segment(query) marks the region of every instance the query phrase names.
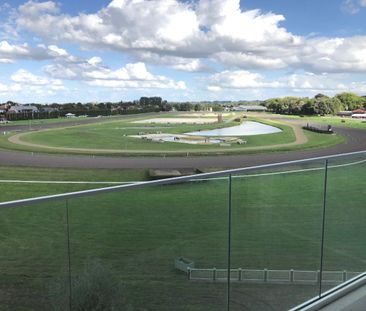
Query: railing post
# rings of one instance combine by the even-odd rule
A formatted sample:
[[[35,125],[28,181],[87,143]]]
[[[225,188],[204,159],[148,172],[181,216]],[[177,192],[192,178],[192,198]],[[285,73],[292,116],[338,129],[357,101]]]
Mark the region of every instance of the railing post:
[[[232,228],[231,230],[232,222],[232,174],[229,174],[228,187],[228,210],[227,208],[228,216],[228,236],[227,257],[227,311],[230,311],[230,304],[231,284],[231,240]]]
[[[67,238],[67,245],[68,265],[68,279],[69,285],[68,283],[69,289],[69,310],[71,311],[72,309],[72,288],[71,269],[71,263],[70,238],[70,234],[69,215],[69,207],[68,200],[65,201],[66,216],[66,220]]]
[[[322,220],[321,235],[321,239],[320,260],[320,272],[318,280],[319,284],[319,297],[321,297],[322,291],[322,283],[323,269],[324,249],[325,228],[326,208],[327,198],[327,194],[328,174],[328,159],[326,159],[325,162],[324,182],[323,197],[323,207]]]
[[[242,270],[240,267],[238,270],[238,281],[242,281]]]
[[[292,268],[290,271],[290,283],[293,283],[294,281],[294,271]]]
[[[264,282],[267,282],[268,280],[268,270],[266,267],[264,270]]]
[[[347,281],[347,273],[345,269],[343,272],[343,282]]]
[[[214,266],[213,271],[213,281],[216,281],[216,269]]]
[[[189,266],[187,269],[187,274],[188,280],[191,280],[191,270]]]

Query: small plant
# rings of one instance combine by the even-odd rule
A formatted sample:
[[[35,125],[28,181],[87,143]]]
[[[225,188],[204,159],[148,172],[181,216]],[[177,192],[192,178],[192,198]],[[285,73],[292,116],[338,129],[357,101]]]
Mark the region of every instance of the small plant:
[[[122,284],[116,277],[112,270],[104,265],[98,260],[88,263],[84,269],[71,281],[71,304],[69,300],[70,295],[70,291],[68,287],[68,281],[64,278],[59,280],[50,286],[50,292],[51,304],[54,311],[69,310],[71,305],[71,309],[70,311],[115,311],[132,310],[131,307],[127,306],[123,297]]]

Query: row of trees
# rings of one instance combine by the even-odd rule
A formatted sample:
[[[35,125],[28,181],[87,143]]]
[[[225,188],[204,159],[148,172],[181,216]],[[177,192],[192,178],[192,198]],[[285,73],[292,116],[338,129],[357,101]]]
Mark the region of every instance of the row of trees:
[[[142,97],[138,100],[130,101],[111,102],[89,103],[84,104],[80,102],[72,103],[73,102],[61,104],[55,103],[43,105],[39,104],[27,104],[38,108],[38,112],[28,112],[7,114],[7,119],[12,120],[30,119],[63,117],[68,113],[72,113],[76,115],[84,115],[93,116],[102,115],[131,114],[149,112],[172,111],[172,110],[181,111],[200,111],[205,110],[209,107],[213,107],[213,110],[222,110],[223,108],[220,104],[214,105],[211,103],[201,103],[181,102],[169,103],[160,97]],[[3,105],[8,109],[19,104],[15,102],[9,101]]]
[[[267,99],[263,104],[269,111],[280,114],[305,115],[318,115],[335,114],[341,111],[349,110],[350,111],[360,108],[366,107],[366,98],[352,93],[340,93],[333,97],[329,97],[320,93],[313,98],[290,97]]]

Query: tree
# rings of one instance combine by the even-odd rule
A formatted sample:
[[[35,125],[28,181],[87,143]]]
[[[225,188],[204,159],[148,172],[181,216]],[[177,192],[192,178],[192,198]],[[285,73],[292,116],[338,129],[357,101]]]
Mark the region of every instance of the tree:
[[[343,105],[346,110],[352,110],[356,109],[361,108],[366,104],[366,99],[353,93],[348,92],[344,92],[344,93],[337,94],[335,97],[341,101]]]

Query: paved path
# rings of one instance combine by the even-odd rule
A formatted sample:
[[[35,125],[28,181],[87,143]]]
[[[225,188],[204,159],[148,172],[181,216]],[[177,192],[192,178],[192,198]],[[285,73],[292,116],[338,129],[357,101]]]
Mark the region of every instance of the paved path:
[[[57,167],[72,168],[127,168],[131,169],[144,168],[216,168],[220,169],[227,168],[236,168],[301,159],[357,151],[366,150],[366,131],[357,129],[345,128],[337,128],[336,126],[335,131],[346,137],[346,142],[332,147],[314,150],[266,153],[249,155],[204,156],[186,157],[110,157],[99,156],[97,157],[85,156],[69,156],[41,154],[35,154],[27,152],[6,151],[0,151],[0,165],[15,166]]]

